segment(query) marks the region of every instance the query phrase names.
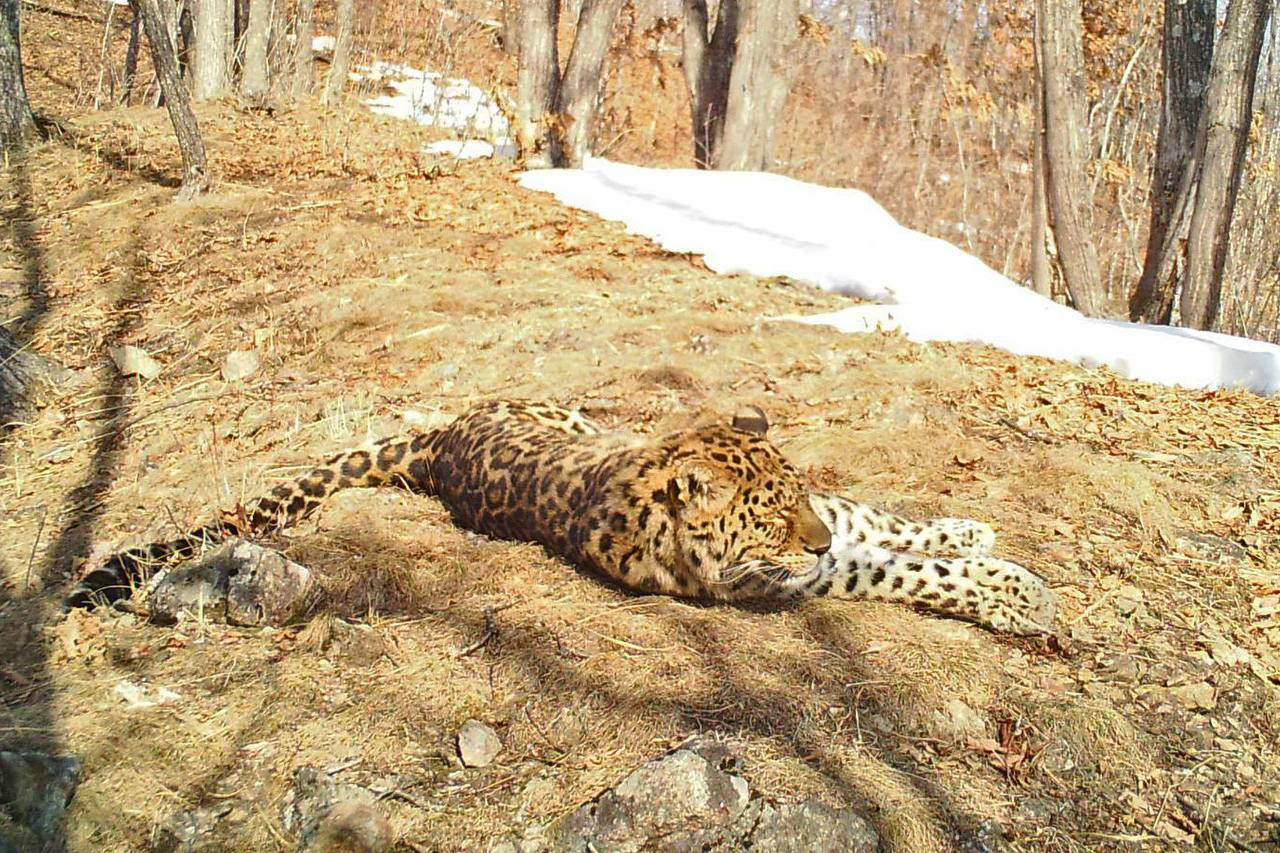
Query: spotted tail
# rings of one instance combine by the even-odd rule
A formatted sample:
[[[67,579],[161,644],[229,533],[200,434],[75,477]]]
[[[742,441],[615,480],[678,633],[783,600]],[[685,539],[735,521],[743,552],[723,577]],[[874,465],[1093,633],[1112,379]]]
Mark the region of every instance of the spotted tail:
[[[64,600],[65,608],[88,608],[126,598],[153,573],[155,567],[194,556],[210,544],[231,538],[261,535],[291,526],[315,512],[330,495],[345,489],[393,485],[426,494],[435,494],[431,471],[438,431],[407,438],[382,439],[371,448],[340,453],[295,481],[275,487],[270,493],[235,511],[223,512],[217,522],[197,528],[171,541],[153,543],[117,553],[100,566],[89,570]]]

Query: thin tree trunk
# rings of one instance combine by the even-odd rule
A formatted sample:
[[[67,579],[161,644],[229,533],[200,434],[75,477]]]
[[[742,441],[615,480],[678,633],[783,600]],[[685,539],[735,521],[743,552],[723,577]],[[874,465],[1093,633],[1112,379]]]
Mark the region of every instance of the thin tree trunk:
[[[142,16],[143,24],[151,50],[152,60],[179,145],[183,161],[183,182],[176,197],[180,200],[190,199],[208,188],[206,153],[189,98],[178,71],[177,61],[157,0],[133,0],[135,11]]]
[[[298,4],[296,26],[296,42],[294,48],[294,61],[292,93],[295,99],[301,99],[310,93],[313,83],[313,70],[314,0],[299,0]]]
[[[18,0],[0,0],[0,158],[11,148],[17,148],[35,133],[36,128],[25,87],[21,58]]]
[[[798,0],[747,0],[740,5],[741,25],[738,31],[737,48],[729,75],[724,123],[715,168],[730,170],[767,170],[772,163],[775,130],[791,86],[794,63],[785,60],[797,40],[800,9]]]
[[[1091,238],[1092,206],[1086,172],[1089,133],[1087,125],[1085,79],[1082,42],[1082,13],[1080,0],[1036,0],[1036,17],[1042,64],[1038,84],[1044,118],[1045,134],[1047,204],[1065,286],[1075,308],[1088,315],[1097,315],[1104,302],[1099,260]]]
[[[1031,266],[1032,288],[1035,292],[1047,298],[1052,298],[1052,270],[1047,243],[1049,236],[1046,190],[1046,164],[1045,159],[1043,110],[1037,110],[1033,159],[1031,176],[1033,184],[1031,239]],[[1040,62],[1037,49],[1037,68]]]
[[[517,0],[502,0],[502,27],[500,37],[501,47],[506,54],[518,59],[520,55],[520,11],[521,3]]]
[[[556,37],[559,19],[559,0],[522,0],[520,24],[520,52],[516,104],[516,139],[521,161],[527,168],[548,168],[556,165],[560,157],[556,140],[557,134],[552,132],[551,124],[555,119],[555,109],[560,82],[559,64]]]
[[[561,133],[559,144],[563,165],[573,168],[579,168],[589,153],[591,132],[598,102],[602,69],[610,46],[613,24],[625,0],[583,0],[572,48],[558,94],[558,128]]]
[[[1214,327],[1220,307],[1223,276],[1230,242],[1230,229],[1245,159],[1258,64],[1273,0],[1230,0],[1221,39],[1215,49],[1199,132],[1203,147],[1199,186],[1188,232],[1186,276],[1180,302],[1181,325],[1205,330]]]
[[[719,162],[729,93],[729,82],[737,52],[740,15],[739,0],[720,0],[714,31],[710,30],[706,0],[684,0],[685,27],[683,37],[683,71],[689,88],[695,163],[700,168],[716,168]]]
[[[353,39],[354,13],[354,0],[336,0],[337,33],[334,51],[324,92],[321,101],[326,104],[332,103],[338,97],[347,81]]]
[[[1216,0],[1171,0],[1164,5],[1161,116],[1151,188],[1151,219],[1143,271],[1129,304],[1130,318],[1139,322],[1167,324],[1171,321],[1174,298],[1185,256],[1183,249],[1195,197],[1199,165],[1197,133],[1213,57]]]
[[[129,38],[127,46],[123,74],[123,82],[120,103],[127,106],[131,98],[136,81],[138,56],[141,37],[141,18],[135,8],[132,14]]]
[[[250,0],[244,44],[244,56],[241,70],[240,89],[243,95],[249,99],[258,100],[266,95],[268,87],[268,43],[272,1],[268,0]]]
[[[233,6],[231,0],[194,0],[195,56],[193,66],[193,95],[198,100],[218,97],[225,93],[230,79],[231,56],[229,46],[233,31]]]

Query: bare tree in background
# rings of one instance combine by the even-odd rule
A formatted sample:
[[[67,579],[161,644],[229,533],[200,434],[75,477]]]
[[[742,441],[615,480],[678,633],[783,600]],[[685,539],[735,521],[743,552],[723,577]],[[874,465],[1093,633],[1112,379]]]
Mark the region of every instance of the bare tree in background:
[[[563,76],[560,71],[556,38],[560,12],[558,0],[525,0],[521,5],[519,36],[519,69],[516,100],[516,138],[522,162],[529,168],[578,167],[589,153],[591,131],[598,104],[600,81],[611,38],[612,27],[624,0],[582,0],[575,37]]]
[[[1220,41],[1214,53],[1204,108],[1198,128],[1196,150],[1200,152],[1199,183],[1188,233],[1186,273],[1180,301],[1181,325],[1199,329],[1211,329],[1217,320],[1221,299],[1222,280],[1230,241],[1230,229],[1240,184],[1252,115],[1252,105],[1261,48],[1272,11],[1272,0],[1230,0]]]
[[[194,0],[194,31],[195,37],[192,88],[194,97],[199,100],[217,97],[226,92],[231,76],[232,44],[234,36],[234,5],[232,0]]]
[[[1152,179],[1151,224],[1143,272],[1129,304],[1132,320],[1166,324],[1172,322],[1175,297],[1181,285],[1180,321],[1183,326],[1205,329],[1214,326],[1220,305],[1223,272],[1229,247],[1230,227],[1244,162],[1261,46],[1272,10],[1270,0],[1231,0],[1219,45],[1214,46],[1215,0],[1186,0],[1165,5],[1162,108],[1156,158]]]
[[[204,191],[208,186],[206,153],[189,97],[180,77],[176,57],[158,0],[132,0],[135,12],[141,16],[156,73],[179,145],[183,161],[183,181],[176,198],[189,199]]]
[[[21,61],[18,0],[0,0],[0,155],[20,145],[35,132],[36,128],[25,87]]]
[[[256,100],[262,98],[267,94],[269,76],[268,61],[268,48],[273,4],[271,0],[250,0],[248,7],[247,22],[244,38],[244,56],[241,69],[240,90],[245,97]]]
[[[341,92],[347,82],[353,38],[354,16],[354,0],[336,0],[336,18],[337,32],[333,55],[322,99],[323,103],[328,104],[333,102]]]
[[[1043,130],[1042,157],[1033,166],[1033,180],[1042,181],[1050,229],[1057,249],[1055,260],[1072,303],[1079,311],[1095,317],[1103,306],[1103,292],[1100,266],[1092,237],[1092,202],[1086,170],[1089,153],[1086,90],[1082,37],[1083,26],[1080,0],[1036,0],[1036,45],[1038,102]],[[1033,240],[1043,241],[1045,234],[1033,234]],[[1033,253],[1042,250],[1033,244]]]
[[[696,163],[702,168],[764,170],[771,164],[775,130],[793,80],[795,65],[788,57],[798,39],[800,15],[807,10],[807,0],[720,0],[713,28],[706,0],[684,0],[685,26],[683,45],[684,73],[690,94]]]
[[[294,46],[292,92],[295,98],[305,97],[311,90],[313,83],[313,71],[314,55],[313,48],[314,26],[314,0],[298,0],[296,24],[296,42]]]

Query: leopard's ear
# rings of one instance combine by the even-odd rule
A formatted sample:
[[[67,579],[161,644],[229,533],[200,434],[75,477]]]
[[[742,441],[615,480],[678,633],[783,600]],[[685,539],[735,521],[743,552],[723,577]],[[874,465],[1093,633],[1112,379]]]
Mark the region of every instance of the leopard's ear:
[[[749,405],[741,408],[735,413],[732,422],[732,428],[738,431],[746,432],[761,436],[766,435],[769,425],[764,413],[759,407]]]

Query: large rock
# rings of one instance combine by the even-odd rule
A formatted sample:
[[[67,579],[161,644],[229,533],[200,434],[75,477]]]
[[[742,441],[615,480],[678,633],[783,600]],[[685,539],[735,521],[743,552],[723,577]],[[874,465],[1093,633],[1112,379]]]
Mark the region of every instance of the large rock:
[[[0,850],[41,849],[54,846],[61,833],[62,814],[72,798],[79,781],[80,761],[73,757],[55,757],[38,753],[0,751],[0,806],[13,824],[6,826],[0,822]]]
[[[526,837],[519,846],[520,851],[614,851],[618,853],[655,849],[673,853],[751,849],[785,853],[815,850],[867,853],[878,850],[878,836],[860,816],[848,809],[837,809],[812,799],[801,804],[774,805],[751,793],[749,784],[740,773],[740,762],[725,745],[711,738],[694,738],[663,757],[646,763],[613,788],[542,831]]]
[[[158,582],[149,599],[149,607],[153,621],[167,624],[177,621],[183,614],[246,626],[275,625],[285,624],[300,614],[306,605],[313,586],[313,576],[309,569],[286,558],[278,552],[243,540],[233,539],[223,544],[199,561],[177,567]]]

